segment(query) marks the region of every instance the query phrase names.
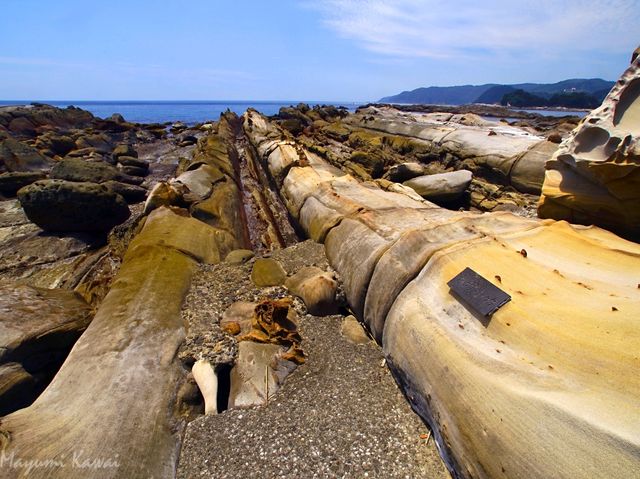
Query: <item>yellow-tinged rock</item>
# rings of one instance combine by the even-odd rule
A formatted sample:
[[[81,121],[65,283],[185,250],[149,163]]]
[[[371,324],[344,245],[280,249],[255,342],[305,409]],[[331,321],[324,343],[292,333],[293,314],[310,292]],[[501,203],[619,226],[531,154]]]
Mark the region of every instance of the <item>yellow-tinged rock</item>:
[[[475,214],[447,211],[399,191],[385,191],[313,165],[292,167],[282,185],[290,212],[315,239],[324,240],[328,258],[343,280],[346,295],[355,313],[363,319],[383,346],[389,364],[417,412],[433,426],[435,438],[451,469],[464,478],[546,478],[640,477],[640,296],[640,247],[601,229],[519,217],[508,213]],[[513,297],[490,318],[482,317],[453,297],[446,283],[468,266]],[[405,134],[416,135],[420,127],[408,122],[398,126]]]
[[[560,146],[551,160],[547,163],[544,183],[538,209],[539,217],[569,220],[574,223],[595,224],[637,240],[640,238],[640,59],[635,58],[630,67],[626,70],[598,109],[592,111]]]

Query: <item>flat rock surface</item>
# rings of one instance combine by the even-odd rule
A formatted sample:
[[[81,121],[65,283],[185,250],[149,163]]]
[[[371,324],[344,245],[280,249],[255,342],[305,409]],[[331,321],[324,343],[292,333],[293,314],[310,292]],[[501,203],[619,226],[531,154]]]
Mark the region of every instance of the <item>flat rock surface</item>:
[[[382,350],[373,342],[359,345],[348,342],[340,333],[343,317],[339,315],[323,317],[301,315],[299,321],[307,361],[290,376],[266,406],[231,410],[215,416],[202,416],[189,424],[183,445],[177,473],[177,478],[212,477],[238,478],[253,477],[316,477],[445,478],[449,476],[436,451],[433,439],[427,444],[428,428],[411,409],[382,360]],[[322,264],[319,252],[321,245],[305,242],[274,254],[290,274],[300,267],[315,263]],[[201,298],[206,284],[221,300],[249,299],[251,287],[247,285],[247,291],[225,291],[210,281],[200,282],[196,274],[195,288]],[[238,277],[249,275],[250,264],[234,267]],[[221,284],[228,284],[231,271],[217,271]],[[200,270],[200,278],[213,279],[209,272]],[[197,329],[198,319],[191,317],[192,325]],[[203,269],[221,268],[221,264]],[[227,264],[222,269],[231,269]]]

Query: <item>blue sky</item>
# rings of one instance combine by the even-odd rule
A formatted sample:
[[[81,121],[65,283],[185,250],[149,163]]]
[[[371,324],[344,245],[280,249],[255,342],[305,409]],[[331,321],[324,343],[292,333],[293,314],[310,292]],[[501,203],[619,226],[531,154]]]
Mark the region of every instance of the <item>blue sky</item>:
[[[163,100],[210,99],[365,101],[423,86],[491,83],[551,82],[574,77],[615,79],[627,67],[631,52],[639,43],[640,0],[393,0],[234,0],[0,0],[0,98],[7,100]]]

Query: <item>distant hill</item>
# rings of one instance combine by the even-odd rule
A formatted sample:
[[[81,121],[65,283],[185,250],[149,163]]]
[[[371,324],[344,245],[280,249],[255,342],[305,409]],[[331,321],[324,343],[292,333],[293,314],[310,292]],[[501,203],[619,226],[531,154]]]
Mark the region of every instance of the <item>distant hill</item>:
[[[581,92],[589,94],[601,101],[613,86],[615,82],[599,79],[570,79],[551,84],[544,84],[528,83],[508,85],[494,84],[453,86],[449,87],[425,87],[382,98],[379,102],[388,103],[438,104],[451,105],[457,105],[475,103],[499,104],[504,96],[517,90],[522,90],[548,100],[554,95],[566,93]]]

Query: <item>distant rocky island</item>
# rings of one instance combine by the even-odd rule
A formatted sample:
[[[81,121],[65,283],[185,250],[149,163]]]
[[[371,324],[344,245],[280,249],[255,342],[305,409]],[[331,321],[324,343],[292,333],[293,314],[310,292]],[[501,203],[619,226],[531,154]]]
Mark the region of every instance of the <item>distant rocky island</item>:
[[[640,60],[636,57],[599,106],[584,117],[515,113],[500,106],[366,105],[354,111],[328,105],[284,107],[270,117],[248,108],[241,116],[229,111],[204,123],[133,123],[117,114],[103,120],[81,109],[35,104],[0,108],[0,478],[117,479],[121,478],[376,477],[584,479],[640,477],[640,202]]]
[[[453,86],[447,87],[423,87],[379,99],[383,103],[458,105],[477,103],[482,104],[495,104],[510,105],[516,107],[544,107],[593,108],[599,105],[613,86],[615,82],[599,79],[571,79],[549,84],[528,83],[507,85],[495,84]]]

